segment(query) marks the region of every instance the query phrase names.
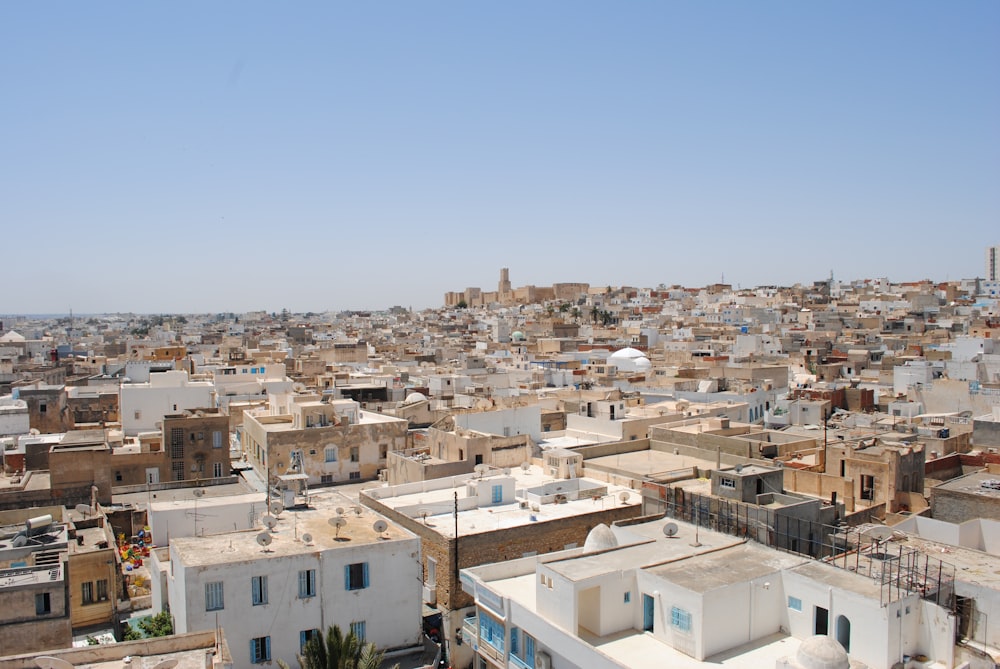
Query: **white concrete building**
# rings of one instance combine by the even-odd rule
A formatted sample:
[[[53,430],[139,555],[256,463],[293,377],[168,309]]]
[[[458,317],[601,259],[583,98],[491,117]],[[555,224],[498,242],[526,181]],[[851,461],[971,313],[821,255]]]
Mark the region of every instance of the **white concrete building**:
[[[27,402],[8,395],[0,398],[0,437],[9,436],[25,435],[29,433],[30,423]]]
[[[122,427],[126,436],[135,436],[142,432],[159,430],[157,423],[166,415],[199,408],[214,408],[216,393],[214,384],[209,381],[190,381],[187,371],[173,370],[165,372],[151,374],[149,382],[143,383],[126,383],[121,386],[120,395],[120,414]]]
[[[335,624],[345,632],[352,631],[382,649],[391,650],[416,647],[421,641],[421,565],[419,537],[363,507],[353,506],[343,495],[326,493],[313,497],[310,509],[287,510],[278,515],[270,532],[257,523],[258,529],[187,538],[172,537],[169,549],[162,550],[151,567],[162,583],[159,595],[154,595],[154,606],[166,596],[178,634],[224,627],[236,668],[284,660],[293,666],[307,639]],[[331,527],[330,518],[341,518],[342,527]],[[385,529],[375,526],[376,520],[385,523]]]
[[[954,667],[954,617],[916,590],[888,588],[874,575],[866,575],[708,530],[662,520],[623,527],[595,527],[584,548],[462,570],[462,588],[475,595],[478,616],[465,620],[462,633],[486,664],[520,669],[701,667],[706,663],[743,667],[802,667],[790,660],[813,635],[825,635],[837,640],[857,667],[886,668],[920,654],[937,663],[918,666]],[[665,526],[675,531],[674,536],[664,536]]]
[[[477,432],[500,435],[505,437],[526,434],[534,441],[542,439],[541,422],[541,411],[539,406],[532,405],[478,412],[456,413],[454,417],[456,427]]]
[[[148,502],[148,522],[158,546],[168,546],[173,538],[181,538],[210,535],[235,530],[248,530],[258,526],[261,515],[267,512],[265,498],[259,493],[234,495],[230,494],[215,496],[212,489],[198,488],[202,496],[191,495],[168,500]]]

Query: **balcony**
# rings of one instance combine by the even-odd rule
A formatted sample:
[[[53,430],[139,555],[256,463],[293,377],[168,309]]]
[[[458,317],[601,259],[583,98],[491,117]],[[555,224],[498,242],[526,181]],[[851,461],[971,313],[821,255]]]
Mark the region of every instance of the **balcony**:
[[[530,665],[520,658],[513,654],[509,654],[509,660],[510,664],[519,669],[535,669],[533,665]]]
[[[461,631],[463,643],[467,643],[471,646],[478,644],[478,620],[476,615],[468,618],[464,619]]]

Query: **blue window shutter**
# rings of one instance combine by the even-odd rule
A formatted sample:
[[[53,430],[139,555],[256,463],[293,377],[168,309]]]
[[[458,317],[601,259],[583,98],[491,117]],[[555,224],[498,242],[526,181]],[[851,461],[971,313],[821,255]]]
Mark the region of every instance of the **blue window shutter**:
[[[271,659],[270,636],[265,636],[265,659],[269,661]]]
[[[254,639],[251,639],[249,644],[250,646],[250,656],[251,662],[256,662],[259,660],[255,654],[255,646]]]
[[[369,586],[369,566],[366,561],[363,565],[363,587],[366,588]]]
[[[344,569],[345,577],[345,590],[350,590],[351,585],[350,580],[350,565],[346,565]]]

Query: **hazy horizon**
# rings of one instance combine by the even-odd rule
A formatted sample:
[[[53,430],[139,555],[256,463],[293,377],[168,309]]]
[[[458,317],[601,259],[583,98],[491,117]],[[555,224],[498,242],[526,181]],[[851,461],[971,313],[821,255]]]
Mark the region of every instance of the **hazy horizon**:
[[[0,72],[4,86],[0,209],[10,281],[0,311],[12,313],[206,313],[288,309],[294,312],[441,306],[444,293],[474,286],[494,291],[502,266],[515,286],[577,281],[598,285],[705,285],[722,280],[737,286],[806,283],[827,278],[955,279],[982,276],[985,247],[1000,241],[1000,4],[988,1],[856,3],[668,3],[636,2],[294,4],[252,2],[47,5],[0,4]]]

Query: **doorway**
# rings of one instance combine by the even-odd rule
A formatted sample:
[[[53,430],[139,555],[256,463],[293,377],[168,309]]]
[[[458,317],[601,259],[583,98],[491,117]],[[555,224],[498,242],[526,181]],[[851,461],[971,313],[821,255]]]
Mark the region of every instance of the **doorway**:
[[[828,621],[829,613],[826,608],[815,606],[814,609],[814,635],[828,635]]]
[[[843,647],[846,652],[850,652],[851,623],[845,616],[839,615],[836,620],[836,638],[839,644]]]
[[[654,628],[654,618],[655,606],[653,597],[649,595],[643,594],[643,630],[649,632],[653,632]]]

